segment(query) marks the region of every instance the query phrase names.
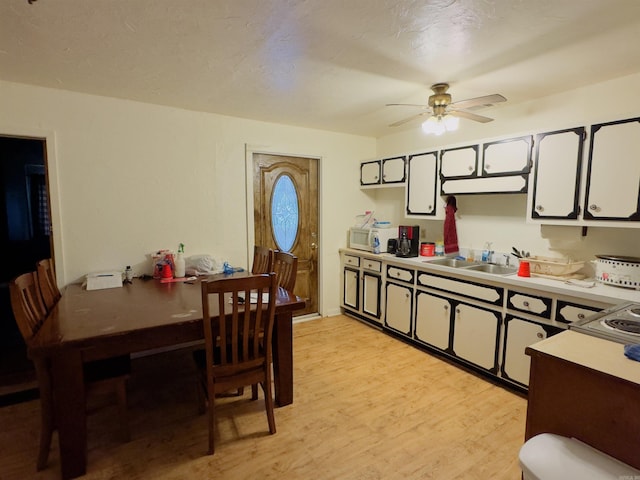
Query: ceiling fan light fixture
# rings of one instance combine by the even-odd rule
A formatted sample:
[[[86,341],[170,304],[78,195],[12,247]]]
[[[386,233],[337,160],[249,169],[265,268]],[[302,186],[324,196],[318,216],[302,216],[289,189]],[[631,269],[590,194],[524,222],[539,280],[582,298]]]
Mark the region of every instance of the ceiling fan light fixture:
[[[458,129],[459,123],[459,118],[449,114],[445,115],[443,120],[445,127],[447,131],[454,131]]]
[[[447,131],[453,131],[457,130],[459,123],[459,119],[451,115],[447,114],[447,115],[430,116],[426,121],[422,123],[422,129],[425,134],[430,134],[441,135]]]

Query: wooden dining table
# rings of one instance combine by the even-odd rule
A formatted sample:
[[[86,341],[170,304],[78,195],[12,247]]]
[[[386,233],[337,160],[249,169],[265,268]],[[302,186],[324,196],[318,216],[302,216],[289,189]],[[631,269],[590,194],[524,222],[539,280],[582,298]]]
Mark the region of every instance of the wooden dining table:
[[[62,296],[29,346],[30,358],[43,357],[50,359],[56,423],[58,432],[62,479],[74,478],[85,474],[87,467],[87,430],[83,368],[84,362],[196,342],[203,339],[202,313],[200,280],[206,278],[212,279],[231,276],[219,274],[189,282],[163,282],[155,279],[144,280],[134,279],[132,283],[115,288],[87,291],[79,284],[71,284],[65,288]],[[273,359],[276,406],[283,406],[293,403],[292,315],[294,311],[304,308],[306,301],[279,287],[276,302],[276,317],[273,336]],[[251,275],[247,273],[236,273],[232,276]]]

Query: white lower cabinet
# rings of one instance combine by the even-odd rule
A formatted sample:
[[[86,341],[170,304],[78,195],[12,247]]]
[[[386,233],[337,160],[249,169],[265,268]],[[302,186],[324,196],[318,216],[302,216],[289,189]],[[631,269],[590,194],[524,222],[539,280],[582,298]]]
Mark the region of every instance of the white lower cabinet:
[[[454,307],[453,336],[452,351],[456,356],[493,373],[497,373],[497,352],[499,328],[501,323],[501,313],[484,308],[463,303],[459,303]]]
[[[524,353],[527,347],[557,333],[561,333],[562,329],[507,315],[505,322],[505,331],[502,364],[501,374],[503,378],[513,381],[524,386],[528,386],[530,365],[530,357]]]
[[[612,305],[598,301],[559,295],[533,288],[511,288],[509,281],[501,282],[498,278],[487,281],[415,268],[374,256],[342,254],[343,290],[342,306],[345,312],[364,320],[414,345],[442,355],[511,386],[523,390],[528,389],[530,358],[524,353],[527,347],[548,337],[564,331],[568,323],[582,319]]]
[[[342,258],[343,276],[343,294],[341,306],[347,311],[369,322],[377,325],[381,325],[381,297],[382,275],[382,262],[369,257],[344,254]]]
[[[362,297],[362,312],[379,320],[381,315],[380,306],[381,283],[381,279],[380,275],[373,274],[363,270],[362,275],[363,294]]]
[[[389,328],[400,334],[411,337],[411,323],[413,307],[413,288],[409,286],[388,282],[386,284],[386,296],[385,327]]]
[[[416,302],[415,325],[414,337],[416,341],[435,347],[443,351],[447,351],[450,346],[451,318],[451,305],[448,299],[423,291],[416,291]]]

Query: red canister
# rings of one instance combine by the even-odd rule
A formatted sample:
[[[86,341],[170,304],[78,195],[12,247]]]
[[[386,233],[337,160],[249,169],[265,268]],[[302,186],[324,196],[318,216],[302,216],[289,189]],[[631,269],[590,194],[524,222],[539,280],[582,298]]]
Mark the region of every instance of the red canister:
[[[423,256],[434,256],[435,254],[435,243],[427,242],[423,242],[422,244],[421,242],[420,255]]]

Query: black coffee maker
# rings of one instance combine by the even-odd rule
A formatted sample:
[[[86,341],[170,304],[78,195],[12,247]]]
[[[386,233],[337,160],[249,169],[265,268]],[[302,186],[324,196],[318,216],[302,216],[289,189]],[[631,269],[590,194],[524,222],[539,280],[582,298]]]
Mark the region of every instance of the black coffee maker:
[[[397,247],[396,254],[397,257],[417,257],[419,254],[419,247],[420,239],[419,226],[399,226]]]

